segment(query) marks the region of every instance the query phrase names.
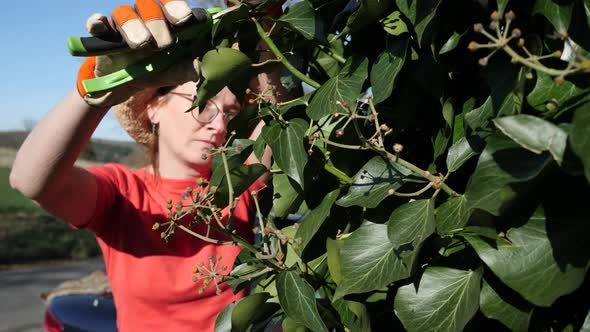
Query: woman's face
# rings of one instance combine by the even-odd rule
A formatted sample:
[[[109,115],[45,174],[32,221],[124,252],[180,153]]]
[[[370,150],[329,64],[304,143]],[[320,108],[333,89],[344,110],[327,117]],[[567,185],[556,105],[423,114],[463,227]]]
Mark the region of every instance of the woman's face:
[[[194,168],[210,167],[212,158],[203,159],[203,155],[208,155],[211,148],[219,147],[225,142],[228,122],[241,110],[241,106],[237,98],[227,87],[222,90],[204,106],[202,111],[196,109],[191,112],[185,113],[192,105],[196,88],[194,82],[188,82],[173,89],[165,96],[159,106],[154,107],[152,122],[159,123],[159,142],[160,168],[166,162],[175,161],[186,164]]]

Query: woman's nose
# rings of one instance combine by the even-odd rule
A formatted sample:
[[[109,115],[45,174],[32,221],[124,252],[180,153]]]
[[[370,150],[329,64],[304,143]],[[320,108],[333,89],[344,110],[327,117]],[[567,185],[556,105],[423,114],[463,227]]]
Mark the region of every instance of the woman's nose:
[[[215,134],[225,138],[225,137],[227,133],[227,125],[225,120],[223,114],[219,113],[213,120],[213,121],[207,124],[207,129],[215,132]]]

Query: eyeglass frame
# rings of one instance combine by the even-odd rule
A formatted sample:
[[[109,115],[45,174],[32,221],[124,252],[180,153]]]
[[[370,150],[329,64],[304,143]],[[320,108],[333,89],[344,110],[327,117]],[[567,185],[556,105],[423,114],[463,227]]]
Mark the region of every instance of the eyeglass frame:
[[[163,94],[171,94],[178,95],[188,100],[190,100],[193,105],[190,109],[185,112],[190,112],[194,120],[202,124],[209,124],[213,122],[217,117],[221,113],[223,113],[224,121],[230,122],[237,114],[234,114],[222,112],[217,103],[211,99],[208,100],[206,106],[210,103],[215,107],[215,115],[213,115],[209,121],[205,121],[198,119],[199,115],[204,113],[200,112],[198,107],[194,106],[194,103],[198,95],[190,93],[178,92],[171,90],[168,91]],[[195,110],[197,113],[195,116]]]

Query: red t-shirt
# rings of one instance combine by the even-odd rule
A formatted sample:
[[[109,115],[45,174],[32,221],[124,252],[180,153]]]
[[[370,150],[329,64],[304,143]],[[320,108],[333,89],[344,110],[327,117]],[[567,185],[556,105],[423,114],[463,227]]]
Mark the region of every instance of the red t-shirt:
[[[102,251],[117,310],[117,324],[120,331],[213,331],[217,315],[228,304],[242,297],[244,293],[234,294],[226,283],[219,285],[223,293],[217,296],[214,281],[205,287],[202,280],[193,283],[193,269],[203,263],[205,269],[210,267],[210,258],[217,263],[216,270],[224,274],[229,273],[240,250],[240,246],[211,244],[190,235],[179,229],[167,244],[160,236],[163,229],[153,230],[155,221],[161,224],[167,221],[166,199],[171,198],[175,203],[188,186],[197,187],[195,180],[181,180],[160,178],[157,183],[151,174],[143,170],[130,170],[123,165],[110,164],[100,167],[92,167],[87,169],[96,176],[98,190],[95,214],[86,227],[94,232]],[[252,235],[250,223],[255,211],[253,199],[249,193],[262,187],[264,183],[257,181],[241,195],[233,217],[235,227],[242,236],[251,241]],[[204,235],[203,228],[199,229],[201,225],[191,228]],[[199,295],[199,289],[204,287],[205,291]],[[227,216],[227,208],[222,215]],[[222,259],[217,262],[218,255]]]

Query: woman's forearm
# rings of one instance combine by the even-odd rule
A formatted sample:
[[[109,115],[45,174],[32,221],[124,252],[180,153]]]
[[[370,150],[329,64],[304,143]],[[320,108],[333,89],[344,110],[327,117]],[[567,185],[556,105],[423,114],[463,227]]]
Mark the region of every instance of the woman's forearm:
[[[76,160],[89,141],[92,134],[108,110],[88,106],[74,89],[55,107],[51,110],[31,132],[23,143],[18,152],[11,171],[10,178],[11,186],[29,198],[37,200],[60,190],[65,178],[71,171]]]

